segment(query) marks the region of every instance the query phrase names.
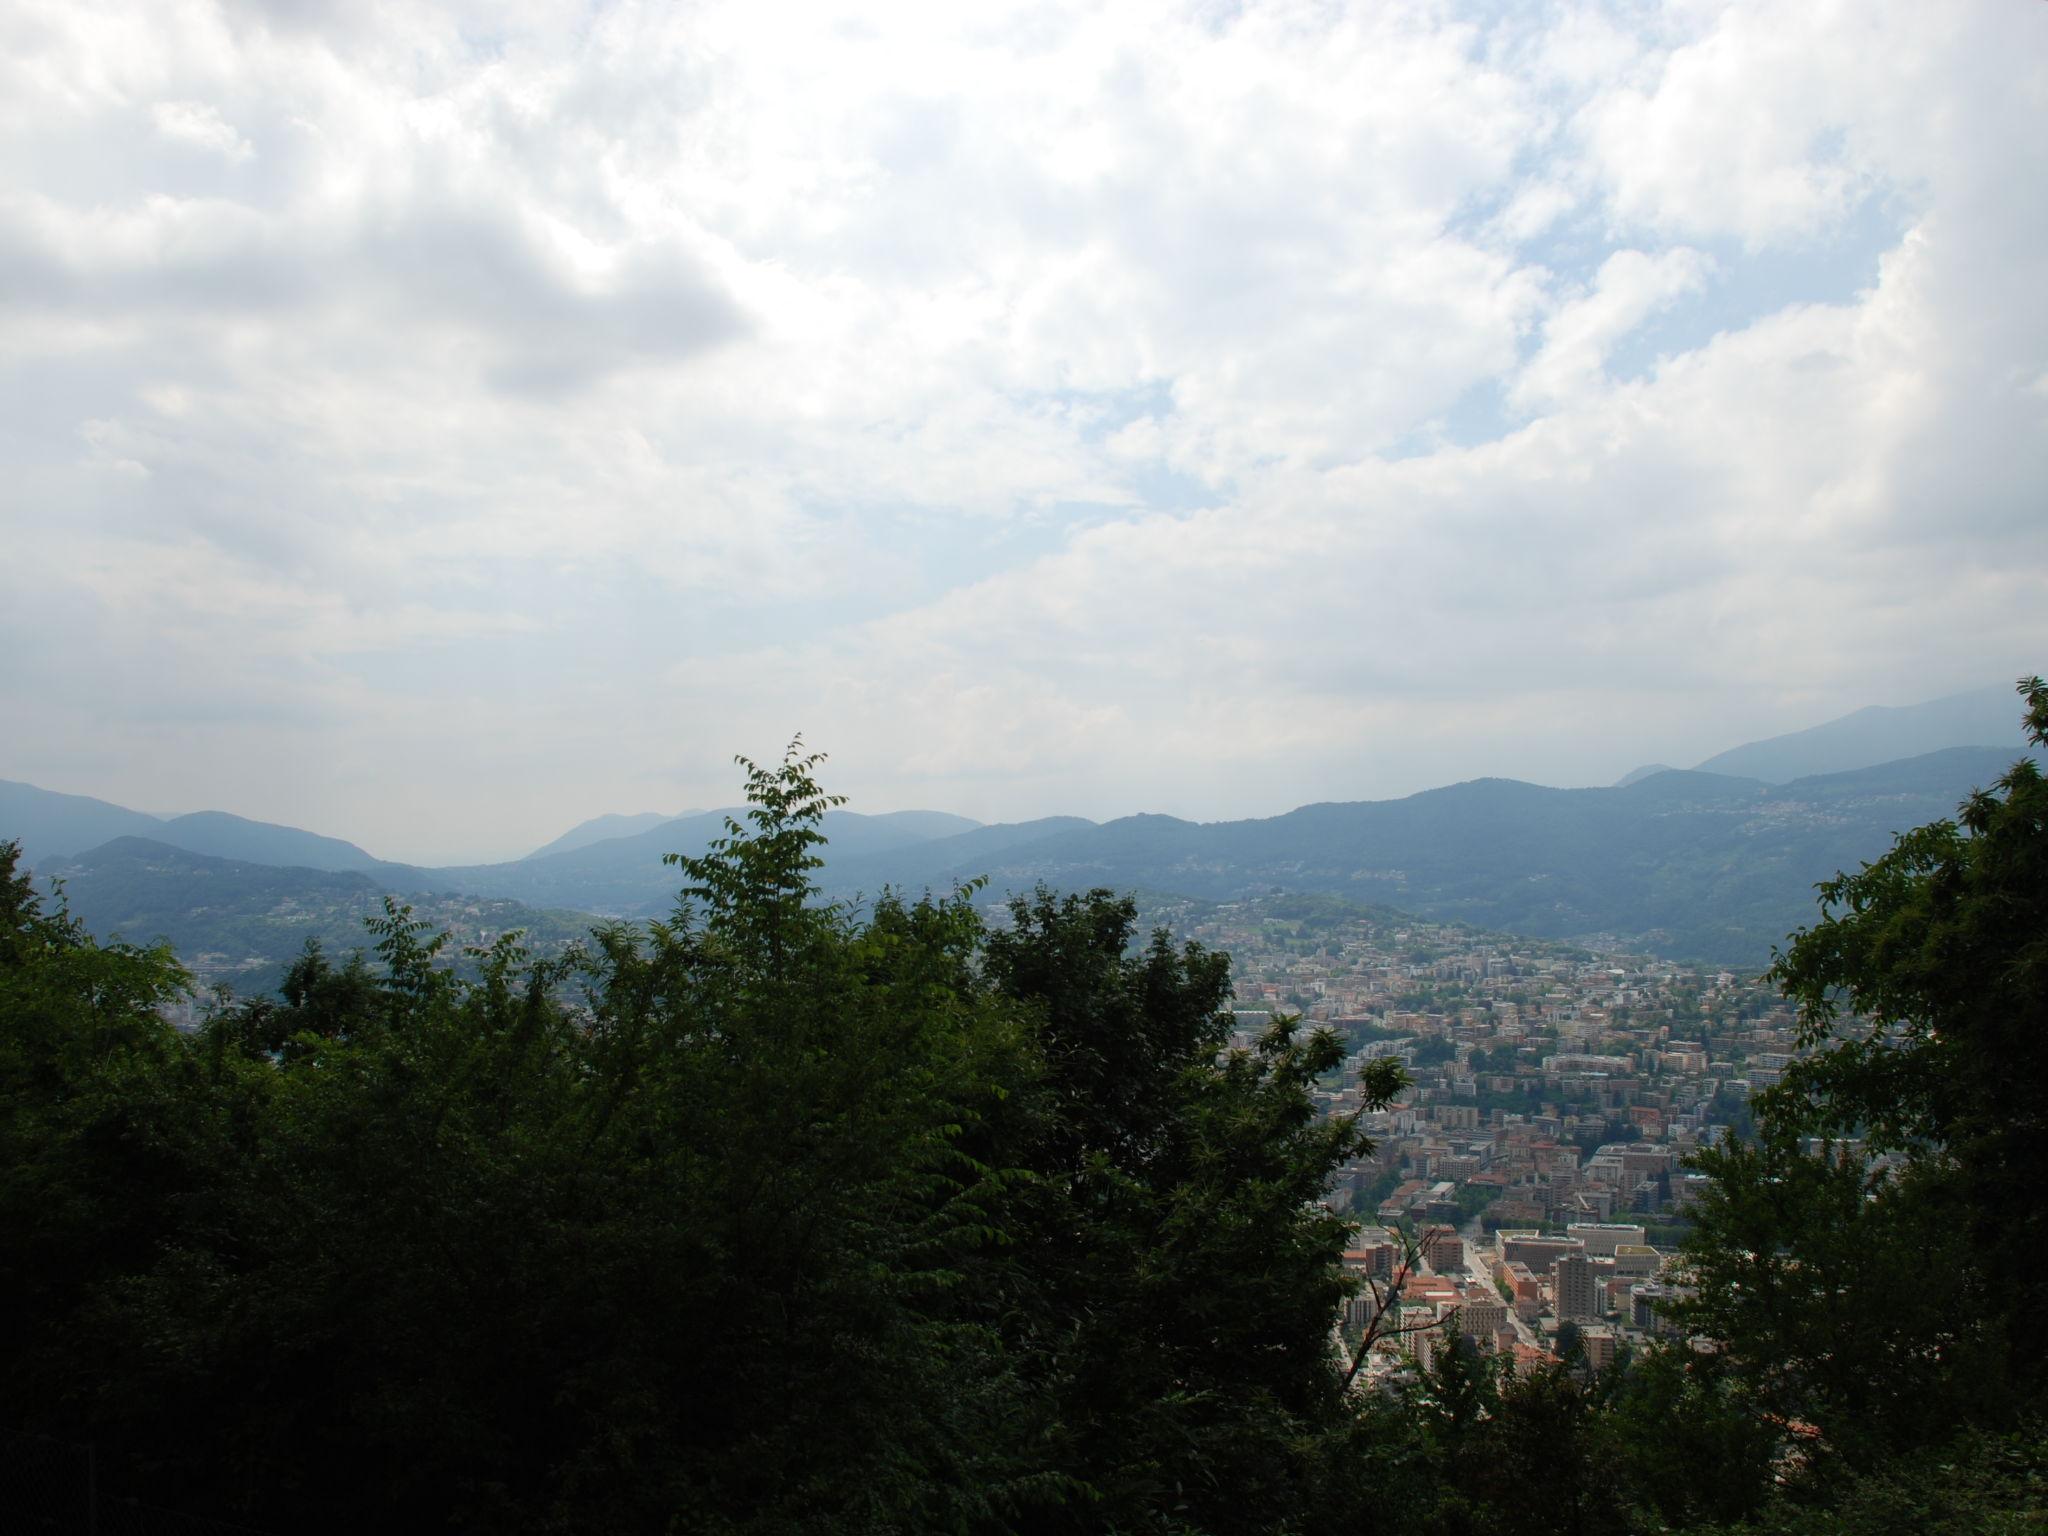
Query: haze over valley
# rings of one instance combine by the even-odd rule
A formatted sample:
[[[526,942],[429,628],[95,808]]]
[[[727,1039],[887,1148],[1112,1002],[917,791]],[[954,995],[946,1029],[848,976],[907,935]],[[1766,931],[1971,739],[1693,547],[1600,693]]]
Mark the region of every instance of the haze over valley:
[[[1759,970],[1786,933],[1812,919],[1815,882],[1876,856],[1900,829],[1944,816],[2028,749],[2013,724],[2010,689],[1991,688],[1907,708],[1870,708],[1787,736],[1730,748],[1693,770],[1636,771],[1606,789],[1558,789],[1510,780],[1472,780],[1397,800],[1322,803],[1270,818],[1200,824],[1150,813],[1098,823],[1076,816],[987,825],[939,811],[828,811],[819,884],[825,897],[857,903],[886,889],[943,891],[983,878],[992,904],[1041,884],[1068,891],[1102,887],[1213,902],[1278,892],[1314,892],[1498,931],[1637,946],[1680,958]],[[493,865],[426,867],[381,861],[353,843],[212,811],[160,819],[98,801],[0,782],[0,839],[14,837],[44,880],[62,880],[72,909],[98,934],[171,943],[207,979],[260,990],[274,983],[308,936],[341,953],[363,945],[362,919],[393,893],[466,943],[521,929],[541,951],[557,950],[599,918],[663,917],[673,908],[680,879],[664,854],[701,854],[741,809],[598,816],[577,824],[523,859]],[[1747,767],[1774,780],[1720,770]]]

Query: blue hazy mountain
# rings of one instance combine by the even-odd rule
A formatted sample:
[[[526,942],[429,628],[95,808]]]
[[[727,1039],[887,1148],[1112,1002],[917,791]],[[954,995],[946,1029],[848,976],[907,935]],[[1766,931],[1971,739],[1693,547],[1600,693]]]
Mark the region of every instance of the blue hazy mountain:
[[[380,860],[353,843],[278,824],[262,822],[220,811],[205,811],[160,818],[89,797],[64,794],[13,781],[0,781],[0,837],[19,840],[25,862],[33,867],[52,858],[78,854],[118,837],[135,836],[200,855],[278,866],[293,866],[329,871],[355,870],[374,873],[384,880],[405,885],[430,884],[417,869]]]
[[[728,816],[743,816],[743,810],[724,809],[697,813],[665,821],[645,831],[501,864],[449,867],[427,872],[443,886],[550,907],[568,907],[607,915],[647,916],[668,910],[685,879],[680,871],[663,863],[665,854],[700,855],[725,832]],[[841,860],[901,849],[978,828],[969,818],[917,810],[870,815],[834,809],[824,816],[828,859]]]
[[[1619,788],[1558,789],[1503,779],[1476,780],[1394,800],[1310,805],[1273,818],[1201,824],[1159,815],[1134,816],[994,846],[935,867],[936,846],[827,865],[821,876],[829,893],[843,897],[884,886],[941,888],[966,875],[987,875],[995,896],[1045,883],[1057,889],[1134,889],[1220,900],[1276,890],[1329,892],[1426,916],[1544,937],[1614,936],[1676,955],[1759,969],[1788,932],[1815,920],[1814,883],[1881,854],[1897,832],[1949,815],[1971,790],[1996,780],[2019,754],[2003,748],[1953,748],[1913,759],[1777,785],[1729,774],[1670,770]]]
[[[50,857],[76,853],[123,835],[151,836],[163,830],[162,819],[94,798],[45,790],[28,784],[0,779],[0,839],[13,838],[20,843],[24,862],[33,865]]]
[[[991,824],[906,847],[858,854],[828,846],[824,878],[834,889],[875,895],[885,885],[915,892],[929,889],[942,892],[986,872],[990,861],[1013,849],[1061,834],[1094,828],[1097,824],[1083,818],[1054,816],[1020,823]]]
[[[83,854],[115,838],[136,837],[198,855],[255,865],[365,874],[382,890],[461,892],[579,909],[606,915],[646,915],[667,910],[683,880],[679,872],[661,863],[666,853],[700,854],[726,831],[726,816],[744,814],[744,808],[690,812],[680,816],[605,816],[586,821],[527,858],[500,864],[429,869],[382,860],[346,840],[212,810],[162,818],[89,797],[58,793],[23,783],[0,781],[0,839],[17,838],[30,868]],[[969,818],[938,811],[910,810],[872,815],[834,810],[824,819],[832,857],[848,859],[974,832],[981,825]]]
[[[203,811],[164,819],[157,829],[145,834],[155,841],[193,853],[244,862],[332,871],[385,871],[393,878],[409,878],[407,866],[388,865],[353,843],[288,826],[257,821],[218,811]]]
[[[527,858],[543,858],[554,854],[568,852],[600,842],[645,832],[669,822],[703,813],[695,809],[670,815],[656,812],[601,815],[582,822],[530,854]]]
[[[243,996],[272,989],[311,938],[337,959],[373,945],[364,920],[382,912],[391,864],[373,871],[320,869],[207,856],[142,836],[120,836],[77,855],[48,857],[36,872],[45,889],[61,879],[68,910],[100,939],[169,944],[204,987],[225,981]],[[399,897],[421,918],[452,937],[446,953],[458,966],[470,965],[463,947],[487,945],[504,932],[519,930],[528,949],[550,955],[586,933],[592,920],[583,914],[539,911],[511,901],[408,890]]]
[[[2001,685],[1901,707],[1871,706],[1811,728],[1753,742],[1720,753],[1699,764],[1699,769],[1780,783],[1815,775],[1846,772],[1958,747],[1997,747],[2015,756],[2027,750],[2014,689]]]
[[[1897,710],[1865,710],[1811,730],[1734,749],[1686,771],[1649,766],[1613,788],[1557,789],[1505,779],[1479,779],[1394,800],[1320,803],[1268,818],[1202,824],[1154,814],[1098,823],[1070,816],[985,826],[941,812],[827,813],[820,885],[833,898],[871,897],[885,886],[915,894],[987,876],[993,897],[1043,883],[1063,890],[1101,886],[1220,900],[1275,890],[1338,893],[1354,901],[1542,937],[1616,936],[1673,954],[1759,968],[1789,931],[1814,920],[1814,883],[1883,853],[1895,833],[1950,814],[1970,791],[1993,781],[2022,753],[2013,695],[2002,687]],[[376,891],[453,893],[535,909],[642,918],[667,911],[684,880],[664,854],[700,854],[726,830],[727,811],[591,819],[522,861],[431,869],[386,863],[343,840],[212,811],[161,819],[93,799],[0,780],[0,838],[19,837],[32,866],[133,837],[235,864],[241,873],[174,865],[157,854],[152,880],[186,872],[199,892],[266,887],[258,866],[354,875]],[[1897,742],[1991,735],[1869,763],[1857,760]],[[1795,772],[1812,761],[1836,764],[1824,772]]]

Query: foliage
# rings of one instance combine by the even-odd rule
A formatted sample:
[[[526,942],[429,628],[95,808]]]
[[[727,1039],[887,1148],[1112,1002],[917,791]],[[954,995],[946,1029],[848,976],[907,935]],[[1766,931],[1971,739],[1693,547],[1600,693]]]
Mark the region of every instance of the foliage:
[[[1445,1064],[1456,1056],[1455,1044],[1445,1036],[1423,1038],[1412,1049],[1410,1053],[1414,1064],[1419,1067]]]
[[[1489,1355],[1452,1333],[1434,1352],[1431,1369],[1397,1396],[1363,1404],[1348,1449],[1348,1481],[1332,1498],[1354,1501],[1331,1509],[1332,1529],[1387,1523],[1387,1514],[1398,1510],[1401,1528],[1426,1536],[1468,1536],[1504,1530],[1549,1536],[1620,1536],[1634,1528],[1626,1501],[1626,1445],[1614,1435],[1599,1391],[1556,1364],[1517,1375],[1502,1357]]]
[[[1697,1295],[1682,1310],[1686,1325],[1724,1343],[1759,1411],[1784,1428],[1814,1479],[1879,1468],[1902,1451],[1944,1439],[1956,1424],[1989,1423],[2041,1391],[2044,1356],[2036,1317],[2044,1294],[2038,1259],[2048,1220],[2037,1168],[2047,1064],[2039,1023],[2048,1006],[2048,785],[2026,759],[1964,805],[1960,817],[1907,832],[1883,858],[1822,885],[1823,920],[1794,938],[1772,972],[1800,1007],[1803,1058],[1755,1102],[1755,1141],[1725,1141],[1696,1160],[1714,1181],[1684,1252]],[[2048,743],[2048,688],[2025,681],[2031,739]]]
[[[0,1232],[0,1362],[0,1391],[28,1381],[57,1409],[83,1385],[57,1366],[47,1322],[87,1300],[108,1278],[145,1266],[177,1219],[177,1203],[205,1176],[190,1145],[193,1118],[176,1091],[175,1075],[185,1063],[155,1010],[186,995],[188,980],[166,951],[96,945],[60,902],[49,912],[19,864],[17,844],[0,842]]]
[[[1614,1451],[1621,1491],[1646,1524],[1654,1520],[1677,1530],[1712,1521],[1738,1521],[1762,1507],[1775,1487],[1781,1439],[1774,1426],[1758,1414],[1724,1354],[1668,1345],[1647,1349],[1609,1370],[1593,1391],[1604,1434]]]
[[[121,837],[70,859],[42,861],[37,872],[46,889],[53,878],[63,880],[69,909],[91,933],[166,942],[204,984],[229,984],[243,997],[273,992],[310,938],[335,954],[347,954],[365,943],[365,921],[381,914],[387,873],[283,867],[211,857],[136,837]],[[543,911],[501,899],[418,892],[403,898],[440,930],[482,947],[504,931],[521,931],[524,945],[538,953],[555,955],[586,934],[591,920],[579,914]],[[472,965],[466,954],[455,954],[458,969]]]
[[[61,912],[46,914],[6,851],[0,896],[0,1276],[0,1421],[98,1447],[115,1485],[163,1504],[280,1529],[449,1528],[484,1531],[1262,1530],[1298,1522],[1318,1483],[1317,1447],[1348,1418],[1328,1329],[1346,1284],[1335,1261],[1346,1229],[1316,1203],[1336,1167],[1366,1147],[1354,1121],[1317,1118],[1308,1086],[1343,1054],[1335,1037],[1281,1020],[1250,1050],[1228,1051],[1228,960],[1160,937],[1137,946],[1133,905],[1104,893],[1018,902],[1006,932],[987,933],[967,891],[911,904],[886,894],[862,921],[813,897],[825,795],[796,747],[776,767],[746,766],[751,809],[702,855],[678,858],[686,888],[668,921],[600,927],[582,950],[539,962],[506,937],[454,967],[445,936],[394,902],[370,923],[377,965],[306,949],[274,997],[222,1008],[188,1036],[158,1016],[185,980],[165,953],[95,945]],[[1390,1062],[1367,1085],[1381,1104],[1401,1082]]]
[[[1520,1055],[1514,1042],[1504,1042],[1490,1048],[1483,1047],[1473,1050],[1470,1056],[1470,1065],[1473,1072],[1479,1074],[1511,1075],[1517,1072],[1520,1065]]]
[[[1824,1501],[1796,1484],[1775,1491],[1744,1523],[1689,1526],[1686,1536],[1896,1536],[1903,1531],[1920,1536],[2034,1536],[2048,1526],[2048,1426],[2031,1417],[2010,1428],[1967,1429],[1906,1453],[1856,1480],[1828,1489]]]
[[[1228,1051],[1228,957],[1171,945],[1163,932],[1132,954],[1133,906],[1104,892],[1061,899],[1045,891],[1012,905],[1012,926],[987,938],[987,971],[997,991],[1030,1007],[1046,1065],[1027,1162],[1041,1175],[1025,1196],[1024,1241],[1012,1272],[1025,1357],[1053,1406],[1061,1456],[1095,1495],[1066,1514],[1074,1529],[1270,1530],[1276,1512],[1299,1505],[1313,1470],[1305,1456],[1308,1435],[1343,1412],[1328,1336],[1346,1284],[1331,1264],[1348,1228],[1315,1203],[1339,1163],[1370,1148],[1352,1119],[1318,1120],[1307,1088],[1344,1053],[1335,1035],[1278,1018],[1253,1050]],[[1365,1086],[1370,1102],[1384,1105],[1402,1083],[1397,1063],[1378,1064]]]
[[[1696,1161],[1716,1181],[1683,1252],[1696,1295],[1682,1310],[1686,1327],[1723,1343],[1760,1411],[1781,1425],[1812,1424],[1826,1430],[1825,1450],[1866,1468],[1902,1447],[1923,1443],[2000,1396],[2005,1348],[1978,1266],[1953,1216],[1963,1193],[1934,1171],[1868,1170],[1860,1153],[1812,1154],[1775,1129],[1754,1146],[1729,1141]]]
[[[1461,1222],[1468,1221],[1481,1215],[1495,1202],[1499,1195],[1497,1190],[1485,1185],[1465,1184],[1459,1186],[1454,1194]]]
[[[2039,1026],[2048,1013],[2048,783],[2032,759],[2021,759],[1989,790],[1972,794],[1955,821],[1936,822],[1905,835],[1883,859],[1823,884],[1824,920],[1797,937],[1772,972],[1801,1009],[1801,1045],[1815,1050],[1770,1095],[1766,1113],[1790,1131],[1832,1138],[1858,1136],[1872,1153],[1894,1154],[1957,1199],[1949,1208],[2018,1316],[2038,1316],[2048,1290],[2037,1256],[2048,1249],[2048,1201],[2040,1176],[2039,1152],[2048,1131],[2048,1038]],[[2048,684],[2024,679],[2029,740],[2048,748]],[[2031,1322],[2014,1337],[2030,1377],[2048,1365],[2037,1326]]]

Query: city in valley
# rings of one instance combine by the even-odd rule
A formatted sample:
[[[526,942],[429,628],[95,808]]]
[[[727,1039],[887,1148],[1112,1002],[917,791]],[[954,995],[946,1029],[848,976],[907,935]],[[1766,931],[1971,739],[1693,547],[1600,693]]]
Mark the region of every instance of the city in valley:
[[[1362,1375],[1379,1382],[1430,1365],[1450,1332],[1525,1369],[1569,1356],[1594,1371],[1673,1327],[1659,1306],[1681,1292],[1671,1266],[1705,1177],[1686,1168],[1691,1152],[1749,1124],[1748,1096],[1774,1082],[1794,1057],[1795,1015],[1762,978],[1642,956],[1488,934],[1313,897],[1278,896],[1199,910],[1178,905],[1160,914],[1181,936],[1231,954],[1240,1046],[1250,1046],[1277,1013],[1340,1032],[1352,1047],[1341,1072],[1317,1092],[1326,1114],[1359,1114],[1376,1148],[1342,1168],[1327,1203],[1358,1222],[1343,1263],[1361,1279],[1340,1326],[1348,1349],[1370,1341]],[[1367,1108],[1359,1079],[1367,1063],[1398,1056],[1411,1081],[1391,1105]]]

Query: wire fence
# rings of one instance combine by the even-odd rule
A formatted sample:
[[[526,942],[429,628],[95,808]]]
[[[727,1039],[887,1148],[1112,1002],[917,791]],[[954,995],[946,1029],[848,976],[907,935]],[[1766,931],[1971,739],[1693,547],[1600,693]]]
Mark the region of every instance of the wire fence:
[[[250,1527],[158,1507],[111,1491],[93,1447],[0,1428],[0,1527],[23,1536],[206,1536],[266,1536]]]

